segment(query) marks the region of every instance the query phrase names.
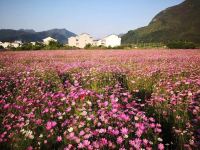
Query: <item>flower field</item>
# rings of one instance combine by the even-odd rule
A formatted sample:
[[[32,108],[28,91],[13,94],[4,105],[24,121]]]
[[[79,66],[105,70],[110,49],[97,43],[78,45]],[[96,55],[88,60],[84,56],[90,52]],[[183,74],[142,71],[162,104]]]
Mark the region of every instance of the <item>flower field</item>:
[[[200,50],[140,50],[128,51],[122,50],[98,51],[43,51],[21,52],[0,52],[0,150],[20,150],[51,149],[65,150],[84,149],[103,149],[138,150],[143,149],[148,150],[152,150],[176,149],[185,150],[199,149],[200,145]]]

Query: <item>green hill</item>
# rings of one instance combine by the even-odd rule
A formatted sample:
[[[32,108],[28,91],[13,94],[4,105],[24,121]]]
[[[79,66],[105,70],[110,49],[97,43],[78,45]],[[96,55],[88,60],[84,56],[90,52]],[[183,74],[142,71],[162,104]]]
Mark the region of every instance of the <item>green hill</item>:
[[[200,0],[185,0],[184,2],[178,5],[168,8],[160,13],[154,17],[148,26],[144,27],[134,30],[130,31],[122,37],[122,42],[123,44],[127,44],[145,42],[162,42],[175,41],[179,41],[181,40],[194,42],[199,44],[200,42]]]

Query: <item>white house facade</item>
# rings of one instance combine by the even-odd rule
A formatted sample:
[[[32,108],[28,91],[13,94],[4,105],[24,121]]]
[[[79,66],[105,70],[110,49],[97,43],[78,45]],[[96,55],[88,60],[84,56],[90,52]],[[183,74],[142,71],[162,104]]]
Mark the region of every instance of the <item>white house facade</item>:
[[[72,37],[68,38],[68,45],[74,47],[74,46],[80,48],[85,48],[86,45],[91,44],[92,46],[93,42],[93,38],[89,35],[90,34],[84,33],[78,36],[74,37]]]
[[[68,45],[72,47],[78,47],[78,41],[77,37],[71,37],[69,38],[68,39]]]
[[[95,40],[93,44],[95,46],[102,46],[103,45],[102,40]]]
[[[119,36],[113,34],[113,35],[108,36],[103,39],[97,40],[93,40],[93,39],[89,34],[83,33],[85,34],[82,34],[78,36],[68,38],[68,45],[73,47],[84,48],[88,44],[90,44],[94,46],[98,46],[113,47],[120,46],[121,44],[121,38],[119,38]]]
[[[14,41],[16,42],[12,42],[10,45],[15,48],[17,48],[21,46],[22,44],[22,42],[20,41]]]
[[[106,37],[102,40],[102,45],[106,47],[114,47],[122,45],[121,44],[121,38],[119,38],[119,36],[112,34],[114,35],[110,35]]]
[[[57,40],[51,37],[46,37],[48,38],[43,39],[43,43],[46,45],[50,45],[48,44],[52,41],[57,42]]]

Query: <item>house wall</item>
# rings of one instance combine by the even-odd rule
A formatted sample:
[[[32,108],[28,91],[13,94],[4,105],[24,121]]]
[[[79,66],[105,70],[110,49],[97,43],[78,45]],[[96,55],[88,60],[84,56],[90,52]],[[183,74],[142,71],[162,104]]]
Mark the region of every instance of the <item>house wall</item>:
[[[8,42],[5,42],[1,44],[4,48],[6,48],[12,44]]]
[[[21,45],[18,43],[11,43],[10,45],[15,48],[17,48]]]
[[[112,36],[109,36],[103,39],[105,40],[103,40],[104,46],[109,47],[109,46],[112,47],[120,46],[121,44],[121,38],[119,38],[119,37],[115,35],[110,35]]]
[[[78,46],[79,48],[83,48],[88,44],[93,44],[93,39],[94,38],[90,37],[91,36],[87,34],[83,34],[79,36],[78,39]]]
[[[92,44],[95,46],[99,46],[103,45],[102,40],[97,40],[99,41],[96,41]]]
[[[43,43],[46,45],[49,45],[50,42],[53,41],[57,42],[57,40],[49,37],[50,38],[43,39]]]
[[[71,37],[69,38],[68,39],[68,45],[72,47],[77,47],[77,38],[75,37]]]
[[[81,34],[81,35],[74,37],[72,37],[68,38],[68,45],[71,46],[75,46],[79,48],[86,48],[84,47],[88,44],[93,44],[93,39],[90,35],[86,34]]]

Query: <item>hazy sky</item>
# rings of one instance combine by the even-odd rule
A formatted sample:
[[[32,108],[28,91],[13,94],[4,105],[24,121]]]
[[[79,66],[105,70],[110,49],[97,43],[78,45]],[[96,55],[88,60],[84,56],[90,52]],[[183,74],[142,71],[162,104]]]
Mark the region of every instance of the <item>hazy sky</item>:
[[[92,35],[96,37],[102,37],[108,34],[112,34],[113,33],[117,34],[121,33],[125,33],[129,30],[133,29],[147,25],[156,14],[167,7],[175,5],[180,3],[184,0],[0,0],[0,28],[13,29],[19,29],[23,28],[28,29],[33,29],[39,31],[55,28],[65,28],[77,34],[84,32],[90,33]]]

